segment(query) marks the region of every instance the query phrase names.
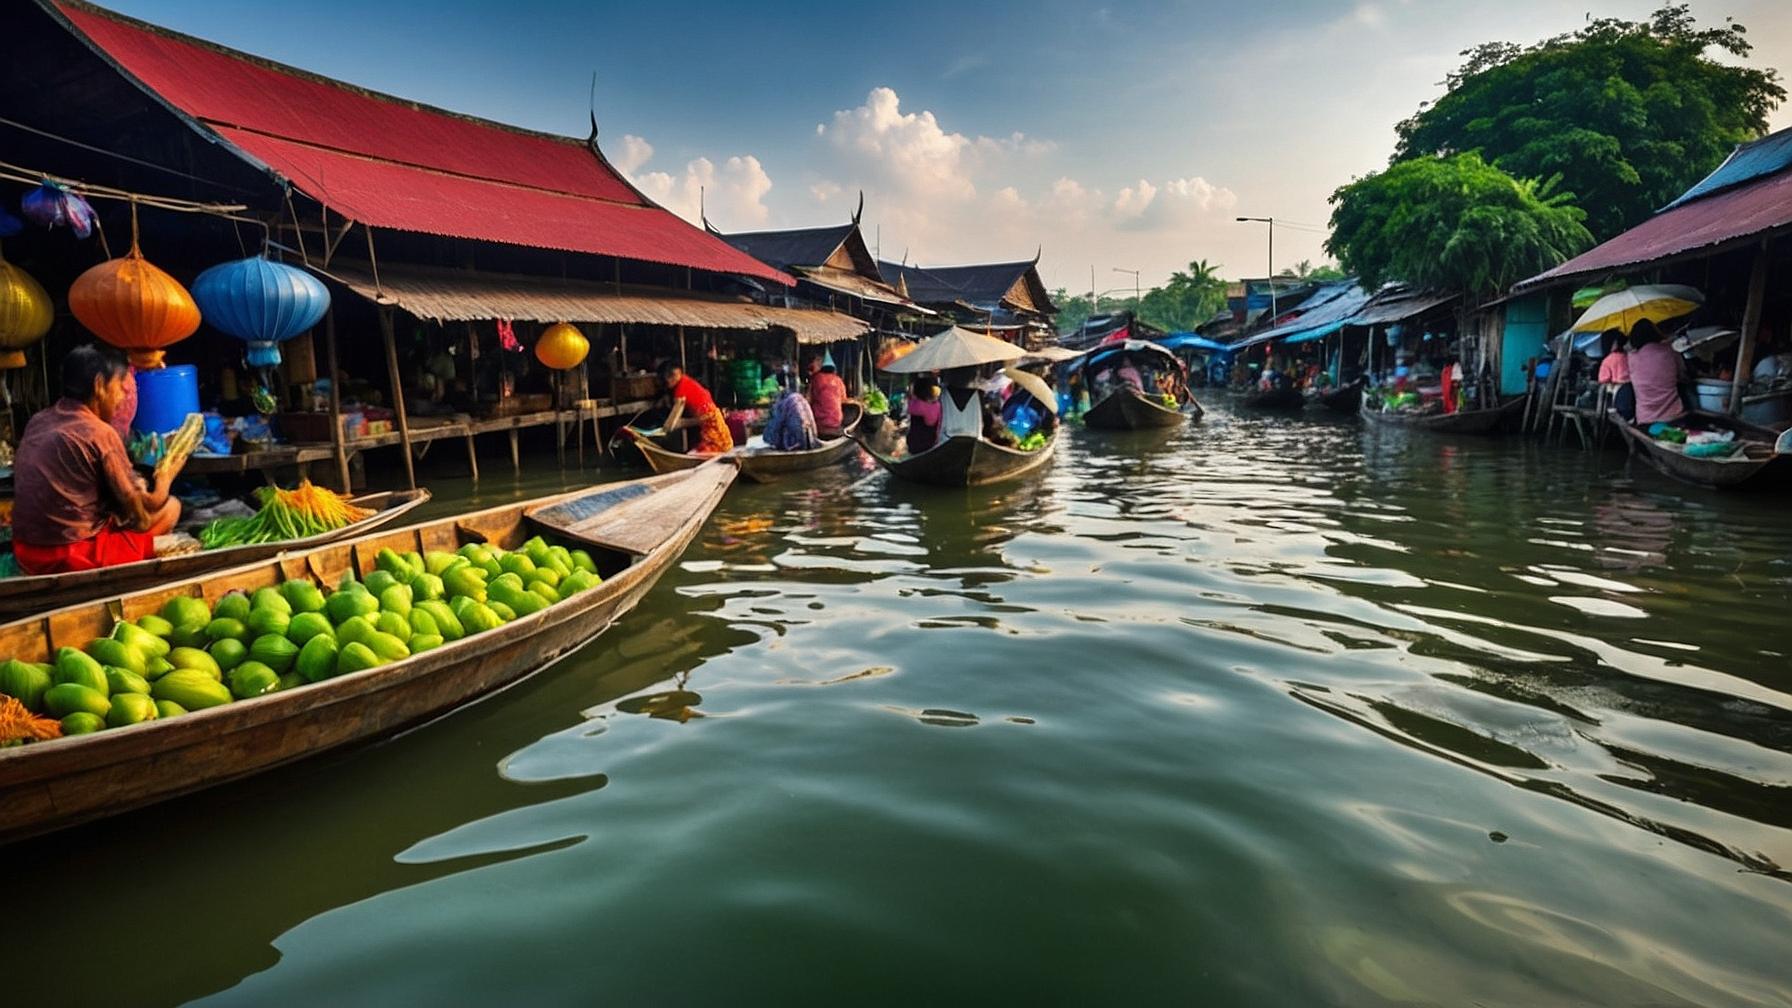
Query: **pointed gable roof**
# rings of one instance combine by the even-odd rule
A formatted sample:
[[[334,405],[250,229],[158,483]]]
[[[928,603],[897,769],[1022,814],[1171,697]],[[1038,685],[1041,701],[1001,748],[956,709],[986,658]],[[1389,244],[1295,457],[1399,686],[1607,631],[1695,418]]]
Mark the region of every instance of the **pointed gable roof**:
[[[911,297],[922,304],[941,304],[960,303],[987,311],[999,306],[1014,311],[1053,316],[1058,311],[1038,274],[1036,259],[1018,262],[925,268],[885,262],[880,265],[886,277],[898,277],[905,281]]]
[[[530,131],[391,97],[182,35],[75,0],[37,0],[52,17],[103,57],[125,77],[221,146],[346,218],[371,226],[456,238],[593,254],[752,276],[786,286],[794,281],[653,203],[631,185],[604,157],[594,142]]]

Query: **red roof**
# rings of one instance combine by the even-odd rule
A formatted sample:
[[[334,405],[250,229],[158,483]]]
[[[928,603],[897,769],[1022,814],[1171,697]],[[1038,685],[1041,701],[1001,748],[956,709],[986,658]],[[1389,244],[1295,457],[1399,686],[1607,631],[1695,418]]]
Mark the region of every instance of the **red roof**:
[[[645,199],[582,140],[527,131],[381,95],[136,22],[89,6],[56,0],[56,8],[98,49],[151,91],[331,210],[370,226],[624,258],[753,276],[788,285],[795,281]]]
[[[1673,207],[1558,266],[1516,285],[1519,290],[1594,274],[1616,272],[1703,250],[1716,251],[1717,247],[1792,226],[1792,170],[1783,172]]]

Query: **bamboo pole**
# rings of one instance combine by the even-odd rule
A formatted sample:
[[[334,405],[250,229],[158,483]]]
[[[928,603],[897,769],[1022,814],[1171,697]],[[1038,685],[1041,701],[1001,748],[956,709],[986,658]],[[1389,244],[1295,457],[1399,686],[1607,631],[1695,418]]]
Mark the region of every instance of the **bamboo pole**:
[[[342,422],[340,381],[338,367],[338,353],[333,308],[326,310],[325,328],[326,356],[330,382],[330,419],[331,437],[340,484],[344,495],[352,491],[351,478]]]
[[[415,490],[416,482],[411,447],[410,431],[404,397],[401,374],[398,362],[392,308],[382,306],[379,316],[387,361],[394,413],[398,423],[401,447],[408,487]]]
[[[1756,333],[1759,328],[1769,263],[1768,243],[1764,240],[1756,251],[1752,266],[1742,324],[1742,331],[1732,381],[1728,406],[1728,413],[1733,416],[1740,414],[1744,392],[1749,381],[1751,359]]]

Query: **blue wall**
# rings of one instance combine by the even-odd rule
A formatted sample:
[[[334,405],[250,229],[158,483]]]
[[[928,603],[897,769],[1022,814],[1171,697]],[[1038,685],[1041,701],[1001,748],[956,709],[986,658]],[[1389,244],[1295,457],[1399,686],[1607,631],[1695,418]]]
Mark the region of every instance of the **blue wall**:
[[[1536,294],[1508,302],[1505,306],[1500,375],[1500,391],[1502,395],[1522,395],[1528,386],[1524,363],[1542,353],[1548,339],[1548,295]]]

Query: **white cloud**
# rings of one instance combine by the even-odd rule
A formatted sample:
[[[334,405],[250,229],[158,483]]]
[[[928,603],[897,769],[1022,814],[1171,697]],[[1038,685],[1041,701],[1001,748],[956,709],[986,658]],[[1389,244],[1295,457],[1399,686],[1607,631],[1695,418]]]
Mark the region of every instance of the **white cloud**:
[[[653,156],[653,146],[641,137],[625,135],[613,163],[650,199],[695,224],[705,212],[713,224],[725,230],[747,226],[764,226],[770,220],[770,211],[763,201],[774,185],[757,157],[748,154],[729,157],[718,166],[706,157],[694,158],[676,173],[656,170],[642,172]]]

